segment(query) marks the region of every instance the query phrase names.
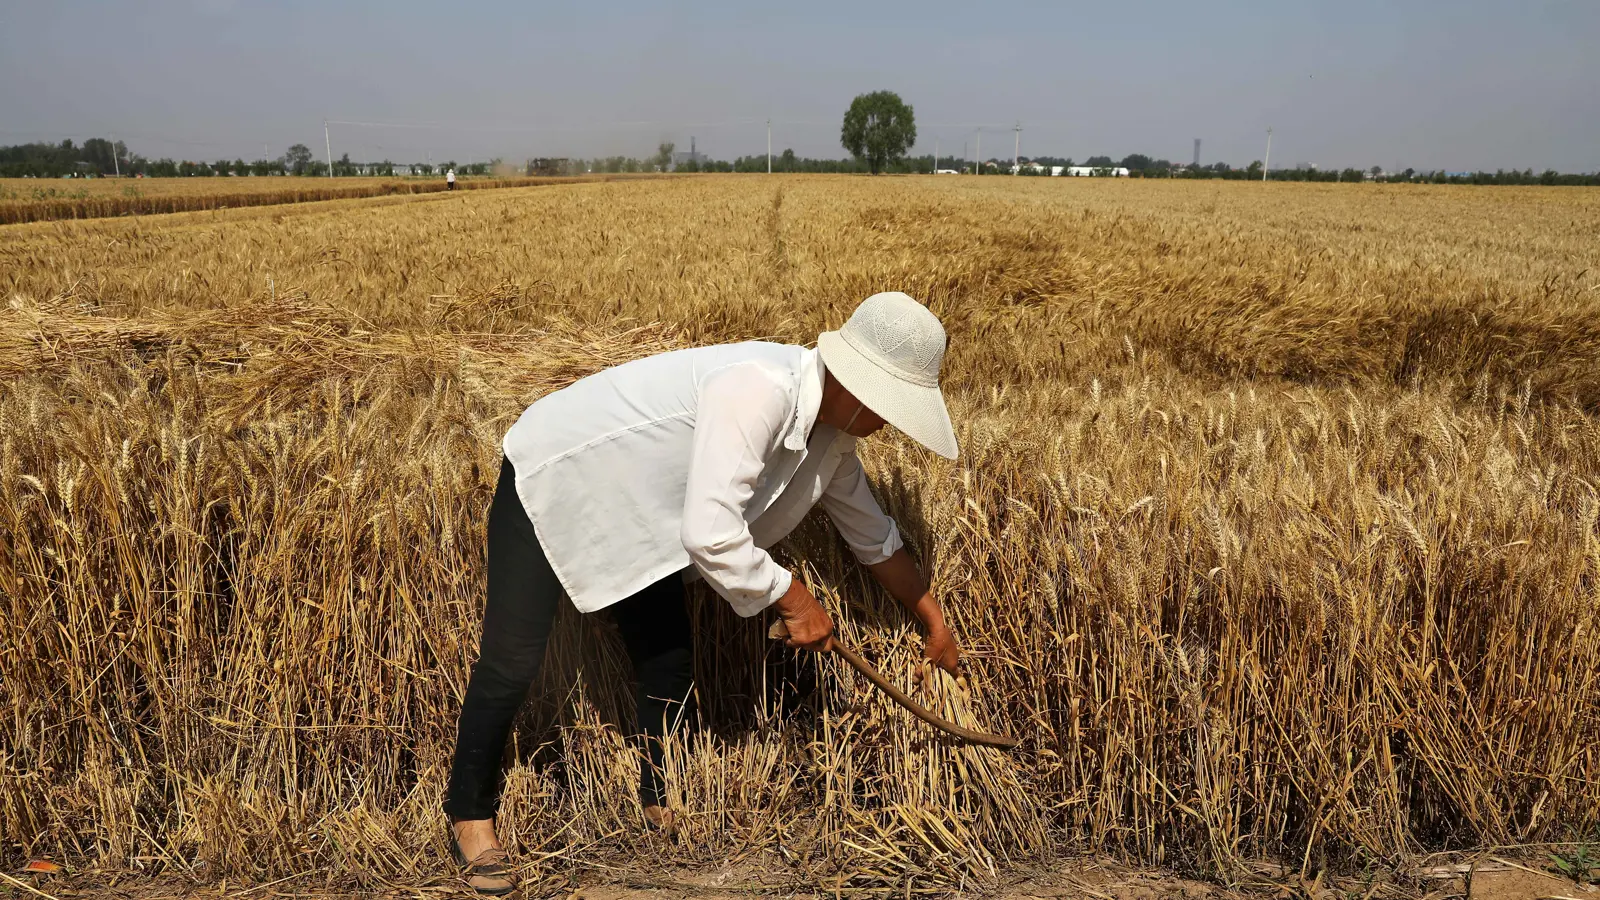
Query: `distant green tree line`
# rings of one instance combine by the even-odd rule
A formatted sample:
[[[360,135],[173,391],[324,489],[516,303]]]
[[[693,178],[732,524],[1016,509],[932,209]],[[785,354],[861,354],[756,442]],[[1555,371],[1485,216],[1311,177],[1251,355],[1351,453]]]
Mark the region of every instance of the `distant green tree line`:
[[[129,151],[124,142],[93,138],[83,142],[33,143],[0,147],[0,177],[41,177],[135,175],[153,177],[258,176],[327,176],[330,168],[306,145],[297,143],[276,159],[196,161],[148,158]],[[1466,172],[1408,170],[1386,174],[1375,167],[1369,170],[1296,168],[1271,170],[1270,181],[1426,183],[1442,184],[1600,186],[1600,173],[1535,172],[1531,169]],[[1196,168],[1133,153],[1118,160],[1106,155],[1091,156],[1081,162],[1057,156],[1025,157],[1019,175],[1048,175],[1051,167],[1080,165],[1106,169],[1126,167],[1131,177],[1247,180],[1262,179],[1260,160],[1239,168],[1220,161]],[[736,157],[733,161],[704,159],[671,166],[669,144],[652,157],[616,156],[566,160],[564,174],[650,172],[672,169],[679,172],[767,172],[769,163],[766,154]],[[800,157],[790,148],[771,156],[772,172],[866,174],[873,170],[868,156],[836,159]],[[334,176],[370,175],[391,177],[402,164],[391,161],[355,162],[346,153],[332,163]],[[452,160],[436,164],[411,163],[413,174],[440,175],[452,168],[461,176],[490,175],[500,160],[461,165]],[[935,163],[931,154],[877,160],[880,172],[895,174],[930,173]],[[1010,175],[1012,160],[991,158],[978,168],[977,175]],[[945,154],[939,158],[939,168],[972,173],[973,162]]]
[[[295,144],[278,158],[250,161],[220,159],[208,162],[164,158],[152,159],[129,152],[124,143],[95,138],[78,145],[69,139],[56,144],[36,143],[0,147],[0,177],[100,177],[112,175],[158,177],[248,176],[296,176],[325,177],[330,173],[327,161],[318,159],[307,145]],[[379,162],[353,162],[347,152],[332,163],[334,176],[394,176],[400,164],[387,159]],[[416,174],[430,175],[455,169],[459,176],[489,175],[499,160],[459,165],[453,160],[438,164],[414,163],[410,167]]]

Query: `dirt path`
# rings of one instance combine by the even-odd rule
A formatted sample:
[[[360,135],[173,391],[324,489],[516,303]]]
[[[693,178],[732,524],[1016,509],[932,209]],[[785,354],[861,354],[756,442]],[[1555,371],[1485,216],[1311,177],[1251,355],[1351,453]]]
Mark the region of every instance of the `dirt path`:
[[[1306,900],[1386,900],[1404,898],[1428,900],[1600,900],[1600,888],[1575,884],[1514,863],[1493,862],[1434,870],[1434,876],[1403,883],[1392,878],[1313,880],[1263,866],[1259,877],[1231,887],[1183,878],[1168,872],[1134,869],[1106,861],[1080,860],[1010,877],[983,894],[1001,900],[1053,900],[1057,898],[1090,898],[1096,900],[1255,900],[1259,898],[1302,898]],[[893,887],[818,886],[814,891],[801,890],[786,874],[744,867],[640,874],[593,872],[572,882],[565,879],[525,885],[513,898],[562,898],[568,900],[748,900],[753,897],[907,897],[966,896],[978,893],[913,882]],[[226,883],[200,885],[173,878],[107,880],[84,877],[59,877],[36,881],[0,880],[0,898],[63,900],[102,898],[121,900],[258,900],[265,897],[298,900],[434,900],[475,895],[454,881],[401,885],[360,892],[319,889],[305,883],[317,875],[305,878],[251,885]]]

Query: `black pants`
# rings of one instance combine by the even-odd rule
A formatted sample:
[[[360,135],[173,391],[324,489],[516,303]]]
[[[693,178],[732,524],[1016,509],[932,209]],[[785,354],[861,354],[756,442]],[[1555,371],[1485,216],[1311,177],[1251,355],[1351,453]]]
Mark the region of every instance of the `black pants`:
[[[480,654],[471,674],[459,722],[457,743],[444,809],[453,819],[492,819],[497,809],[502,777],[502,758],[512,722],[541,666],[562,590],[535,536],[534,529],[515,491],[513,466],[503,461],[488,523],[488,586]],[[665,803],[658,773],[662,763],[660,739],[675,723],[688,723],[691,716],[691,633],[681,576],[675,573],[611,607],[637,676],[637,721],[646,750],[641,763],[640,799],[647,805]]]

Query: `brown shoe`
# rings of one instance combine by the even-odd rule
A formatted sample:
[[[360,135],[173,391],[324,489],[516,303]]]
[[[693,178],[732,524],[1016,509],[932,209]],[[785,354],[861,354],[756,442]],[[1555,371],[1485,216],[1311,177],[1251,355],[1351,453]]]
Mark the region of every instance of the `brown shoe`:
[[[511,869],[506,866],[507,855],[502,848],[493,848],[483,851],[473,860],[467,860],[451,828],[448,837],[453,856],[468,885],[478,894],[488,896],[502,896],[515,890],[516,886],[511,877]]]
[[[651,830],[658,830],[671,837],[676,837],[678,824],[675,815],[665,807],[658,805],[646,805],[643,810],[647,825]]]

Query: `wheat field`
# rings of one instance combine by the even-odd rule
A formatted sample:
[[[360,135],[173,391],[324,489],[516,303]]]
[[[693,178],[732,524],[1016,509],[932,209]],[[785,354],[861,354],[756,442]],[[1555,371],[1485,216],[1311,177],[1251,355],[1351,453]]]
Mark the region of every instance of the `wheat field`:
[[[390,177],[206,177],[59,179],[0,178],[0,224],[158,214],[347,199],[446,192],[443,174],[437,177],[400,178]],[[563,178],[509,177],[459,179],[458,190],[491,189],[613,179],[620,176],[580,176]]]
[[[527,880],[585,865],[635,872],[780,854],[794,882],[849,894],[972,888],[1059,852],[1099,852],[1227,880],[1264,858],[1306,871],[1404,865],[1428,851],[1594,838],[1600,829],[1600,191],[1028,179],[713,176],[139,218],[23,224],[0,228],[0,583],[5,584],[0,668],[0,831],[8,847],[94,870],[265,880],[313,870],[364,884],[443,873],[442,789],[482,605],[484,521],[503,432],[528,402],[601,367],[673,347],[754,338],[810,343],[873,291],[906,290],[941,315],[951,336],[945,378],[964,456],[948,463],[891,434],[862,450],[878,494],[925,565],[968,656],[969,683],[934,677],[922,698],[958,722],[1023,737],[1014,753],[952,744],[898,711],[837,661],[777,649],[711,594],[694,594],[702,724],[668,752],[670,800],[687,824],[678,842],[641,832],[625,742],[627,661],[604,615],[564,617],[517,731],[501,824]],[[916,631],[815,517],[783,552],[834,613],[844,639],[905,684],[920,653]]]

